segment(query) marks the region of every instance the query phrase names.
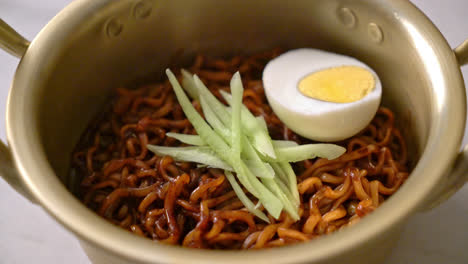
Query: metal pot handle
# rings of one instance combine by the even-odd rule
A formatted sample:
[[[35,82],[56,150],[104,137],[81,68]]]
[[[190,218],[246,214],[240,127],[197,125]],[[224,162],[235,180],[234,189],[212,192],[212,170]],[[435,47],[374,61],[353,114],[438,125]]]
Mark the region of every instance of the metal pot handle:
[[[454,52],[461,67],[467,64],[468,64],[468,39],[461,44],[457,47],[455,48]]]
[[[467,144],[459,154],[455,162],[452,170],[449,176],[445,182],[444,187],[434,196],[435,198],[428,203],[422,210],[428,210],[433,208],[437,206],[448,199],[465,184],[468,180],[468,146]],[[468,65],[468,39],[454,49],[454,53],[460,66]]]
[[[7,145],[4,142],[0,141],[0,176],[10,185],[18,192],[28,199],[32,202],[35,203],[35,202],[30,193],[28,192],[23,183],[14,164],[11,154],[11,152]],[[1,19],[0,20],[0,48],[3,49],[14,56],[21,58],[26,51],[30,43],[30,42],[23,37]]]
[[[16,57],[21,58],[26,51],[30,43],[30,42],[23,37],[0,18],[0,47],[9,53]]]

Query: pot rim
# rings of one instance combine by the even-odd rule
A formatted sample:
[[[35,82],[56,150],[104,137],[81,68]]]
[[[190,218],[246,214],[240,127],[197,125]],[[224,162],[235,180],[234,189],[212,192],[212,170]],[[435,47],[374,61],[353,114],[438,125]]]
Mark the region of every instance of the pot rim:
[[[378,1],[397,11],[401,22],[414,27],[414,34],[418,34],[420,44],[429,53],[425,56],[432,75],[431,84],[439,86],[433,99],[434,103],[431,126],[427,143],[421,157],[406,183],[385,203],[378,209],[354,226],[306,243],[266,250],[250,251],[226,251],[191,249],[155,243],[149,239],[141,238],[110,224],[90,210],[69,192],[57,177],[49,177],[55,174],[49,164],[41,145],[38,131],[34,129],[39,121],[35,108],[38,104],[37,93],[34,89],[48,81],[41,77],[41,70],[58,60],[60,49],[49,48],[67,39],[69,33],[95,10],[113,1],[111,0],[78,0],[73,2],[49,22],[33,41],[17,68],[7,103],[7,136],[15,163],[25,184],[33,196],[43,208],[59,222],[73,232],[81,239],[124,258],[145,262],[157,261],[173,263],[191,263],[195,262],[216,263],[236,263],[252,259],[258,263],[270,263],[273,255],[276,262],[287,263],[322,260],[357,247],[373,237],[377,236],[402,222],[414,212],[419,209],[437,185],[444,179],[444,175],[449,171],[459,149],[464,130],[466,105],[463,79],[456,59],[446,40],[428,18],[411,3],[405,0]],[[420,178],[424,175],[424,181],[415,182]],[[414,26],[412,22],[418,20],[418,25]],[[441,157],[438,153],[448,153]],[[384,215],[387,210],[393,213]],[[380,221],[383,216],[387,221]],[[418,188],[410,189],[417,184]]]

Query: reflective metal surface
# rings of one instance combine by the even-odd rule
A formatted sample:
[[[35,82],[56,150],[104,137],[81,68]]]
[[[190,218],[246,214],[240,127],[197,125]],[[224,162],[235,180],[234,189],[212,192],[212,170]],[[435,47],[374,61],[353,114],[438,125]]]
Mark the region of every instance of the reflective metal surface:
[[[468,64],[468,39],[461,44],[461,45],[457,47],[454,51],[461,66]]]
[[[18,57],[22,57],[30,43],[24,38],[20,35],[12,28],[1,19],[0,20],[0,47],[14,56]]]
[[[0,175],[18,192],[28,199],[33,202],[34,201],[25,187],[13,163],[12,157],[7,145],[0,140]],[[12,55],[21,58],[26,51],[30,43],[0,18],[0,48],[8,52]]]
[[[367,263],[377,263],[389,253],[397,238],[402,224],[413,212],[432,205],[464,183],[467,164],[467,154],[458,155],[466,114],[465,92],[458,63],[466,62],[466,45],[457,49],[457,58],[439,32],[428,19],[406,0],[299,0],[286,2],[277,0],[239,1],[191,1],[77,0],[51,21],[31,44],[20,62],[12,86],[7,109],[7,129],[12,155],[25,186],[42,206],[62,224],[77,234],[91,259],[103,263],[272,263],[361,263],[365,257]],[[192,250],[162,245],[133,235],[110,224],[86,208],[64,186],[73,186],[73,180],[67,174],[72,149],[89,121],[101,108],[112,88],[144,79],[160,77],[164,68],[172,61],[185,65],[197,52],[218,56],[254,52],[278,46],[285,48],[314,47],[351,55],[367,63],[377,72],[383,84],[383,103],[391,107],[402,120],[405,136],[410,139],[414,169],[409,179],[395,195],[360,223],[337,233],[306,243],[277,249],[246,252],[229,252]],[[455,170],[450,173],[457,158]]]

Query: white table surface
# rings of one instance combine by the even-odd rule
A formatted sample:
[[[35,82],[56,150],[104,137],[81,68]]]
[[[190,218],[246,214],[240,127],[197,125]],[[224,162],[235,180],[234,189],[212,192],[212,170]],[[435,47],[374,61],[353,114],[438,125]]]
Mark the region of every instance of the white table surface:
[[[30,203],[10,188],[4,181],[0,179],[0,264],[31,263],[53,263],[86,264],[90,263],[74,237],[58,224],[39,207]],[[438,264],[442,263],[455,264],[463,264],[468,263],[468,186],[464,187],[448,201],[441,206],[427,213],[419,213],[412,218],[406,227],[399,244],[386,264],[410,264]],[[15,28],[28,39],[32,39],[47,22],[58,12],[72,0],[0,0],[0,17]],[[418,6],[431,18],[448,40],[450,44],[454,47],[468,37],[468,0],[414,0],[413,2]],[[5,141],[5,105],[9,87],[19,60],[0,50],[0,138]],[[468,67],[464,67],[463,72],[468,80]],[[467,133],[465,133],[465,144],[467,141]]]

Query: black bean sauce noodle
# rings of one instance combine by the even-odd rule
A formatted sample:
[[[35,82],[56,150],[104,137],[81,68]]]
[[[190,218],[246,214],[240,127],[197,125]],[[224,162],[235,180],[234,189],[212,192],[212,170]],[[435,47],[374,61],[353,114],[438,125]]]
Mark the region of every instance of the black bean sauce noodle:
[[[167,243],[197,248],[244,249],[274,247],[309,240],[353,224],[374,210],[400,187],[408,175],[406,144],[399,130],[395,125],[394,115],[391,110],[381,107],[372,122],[358,135],[339,143],[347,148],[347,152],[336,160],[314,159],[294,164],[301,201],[299,212],[301,220],[294,222],[284,211],[277,221],[269,215],[271,223],[267,224],[249,213],[238,199],[222,171],[217,169],[197,168],[197,164],[176,162],[169,156],[159,157],[148,151],[146,144],[181,146],[176,140],[165,136],[167,132],[195,134],[194,130],[182,111],[167,80],[135,89],[119,88],[105,112],[91,124],[73,155],[72,168],[80,176],[79,197],[87,206],[112,223],[141,236]],[[223,101],[218,90],[229,90],[229,81],[235,71],[240,70],[245,89],[243,101],[253,114],[263,116],[267,122],[270,135],[275,139],[293,140],[301,144],[309,142],[289,130],[273,113],[265,98],[261,78],[262,69],[268,61],[280,54],[279,49],[247,57],[237,56],[227,60],[213,59],[198,55],[189,70],[197,74],[215,95]],[[201,112],[199,103],[193,102],[196,109]]]

